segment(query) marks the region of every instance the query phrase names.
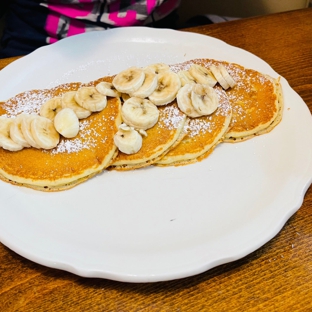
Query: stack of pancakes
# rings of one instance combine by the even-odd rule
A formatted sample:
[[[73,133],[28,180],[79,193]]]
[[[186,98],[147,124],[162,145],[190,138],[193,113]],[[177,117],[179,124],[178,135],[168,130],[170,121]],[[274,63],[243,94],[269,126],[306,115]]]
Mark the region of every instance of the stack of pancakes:
[[[210,115],[201,117],[193,118],[187,116],[179,110],[176,100],[159,108],[159,119],[156,125],[146,131],[141,150],[135,154],[129,155],[119,152],[114,143],[114,136],[121,122],[121,111],[122,99],[115,97],[108,97],[106,108],[80,121],[80,130],[77,136],[71,139],[61,138],[60,143],[55,148],[48,150],[28,148],[15,152],[10,152],[0,147],[0,178],[5,181],[17,185],[24,186],[44,191],[59,191],[73,187],[106,169],[115,170],[131,170],[153,165],[161,166],[184,165],[200,161],[207,157],[217,145],[223,142],[239,142],[270,131],[281,121],[283,104],[282,92],[279,79],[274,79],[257,71],[245,68],[236,64],[207,59],[198,59],[169,66],[175,72],[188,69],[194,63],[208,68],[213,64],[223,64],[236,82],[235,86],[224,91],[218,84],[214,87],[218,95],[219,103],[217,110]],[[84,84],[78,83],[70,83],[58,86],[52,89],[26,91],[0,104],[0,115],[14,117],[20,113],[39,113],[41,105],[48,99],[60,95],[71,90],[76,90]],[[105,77],[87,84],[92,86],[101,81],[112,81],[113,77]]]

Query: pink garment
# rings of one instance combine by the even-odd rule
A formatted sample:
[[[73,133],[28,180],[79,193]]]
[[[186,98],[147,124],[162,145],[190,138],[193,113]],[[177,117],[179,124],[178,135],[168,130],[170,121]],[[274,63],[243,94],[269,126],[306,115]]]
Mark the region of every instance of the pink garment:
[[[149,16],[153,14],[153,20],[157,21],[165,17],[177,8],[180,4],[180,0],[134,0],[130,1],[118,0],[110,0],[106,1],[102,0],[48,0],[40,4],[49,10],[46,22],[45,28],[48,34],[47,42],[52,43],[62,38],[86,32],[87,30],[104,29],[112,27],[118,27],[144,25],[152,20]]]

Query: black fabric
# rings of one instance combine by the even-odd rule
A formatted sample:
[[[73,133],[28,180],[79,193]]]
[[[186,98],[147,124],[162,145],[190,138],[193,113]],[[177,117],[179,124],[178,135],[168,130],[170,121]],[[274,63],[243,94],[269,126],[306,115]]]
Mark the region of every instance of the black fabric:
[[[0,2],[0,18],[4,16],[5,12],[6,13],[10,3],[9,1],[4,1]]]
[[[47,13],[47,9],[39,5],[38,2],[31,0],[11,0],[9,4],[7,16],[6,14],[5,28],[1,42],[0,58],[23,55],[27,54],[39,47],[46,44],[46,35],[44,28]]]

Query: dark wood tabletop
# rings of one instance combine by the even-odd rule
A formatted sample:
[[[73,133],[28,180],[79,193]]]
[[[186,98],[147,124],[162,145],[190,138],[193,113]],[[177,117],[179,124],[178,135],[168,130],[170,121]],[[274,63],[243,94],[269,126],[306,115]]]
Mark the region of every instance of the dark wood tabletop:
[[[282,229],[274,238],[259,249],[240,260],[220,266],[195,276],[166,282],[132,284],[94,278],[84,278],[59,270],[45,267],[25,259],[0,243],[0,312],[13,311],[141,311],[297,311],[312,311],[312,189],[308,188],[302,206],[289,220]],[[312,112],[312,8],[244,19],[235,21],[192,28],[184,30],[218,38],[230,44],[249,51],[258,56],[271,65],[275,71],[287,79],[290,85],[302,98]],[[0,69],[6,66],[17,58],[0,59]]]

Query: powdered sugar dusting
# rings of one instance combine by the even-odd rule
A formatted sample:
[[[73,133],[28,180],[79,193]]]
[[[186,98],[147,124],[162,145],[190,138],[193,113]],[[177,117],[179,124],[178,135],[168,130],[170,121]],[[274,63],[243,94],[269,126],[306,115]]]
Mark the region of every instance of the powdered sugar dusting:
[[[62,139],[58,145],[51,152],[51,154],[68,153],[76,153],[84,149],[88,149],[96,146],[96,141],[94,140],[94,136],[98,136],[99,135],[95,130],[88,128],[89,124],[90,123],[86,120],[82,121],[80,121],[79,130],[79,137],[78,137],[74,139]]]
[[[216,112],[216,115],[227,116],[231,113],[232,110],[227,93],[220,87],[215,87],[214,89],[215,91],[218,95],[219,103],[218,108]]]
[[[190,68],[191,64],[190,62],[184,62],[186,63],[181,63],[170,65],[170,70],[176,73],[178,73],[180,71],[188,70]]]
[[[51,93],[45,90],[39,91],[39,89],[36,93],[32,91],[27,91],[12,98],[7,101],[3,106],[4,108],[7,112],[6,116],[11,117],[11,116],[15,116],[21,113],[31,114],[34,113],[38,113],[42,104],[47,100],[51,98],[52,97]]]
[[[34,113],[39,114],[40,108],[46,101],[56,96],[60,96],[66,92],[76,89],[82,84],[80,83],[70,83],[64,84],[54,88],[48,89],[36,90],[32,90],[26,91],[15,96],[11,98],[3,104],[3,108],[7,111],[6,116],[11,117],[15,116],[21,113],[31,114]]]
[[[96,147],[98,143],[97,142],[95,138],[98,138],[100,135],[96,130],[90,126],[90,121],[86,120],[82,120],[81,122],[80,120],[79,131],[79,137],[78,137],[74,139],[62,139],[56,148],[54,148],[51,152],[52,154],[65,153],[69,154],[70,153],[76,153],[84,149],[88,149]],[[107,139],[107,137],[103,137],[101,141],[103,142],[104,144]]]
[[[56,148],[54,148],[51,152],[51,154],[68,153],[75,153],[80,151],[84,149],[88,149],[89,147],[89,142],[83,142],[81,139],[77,138],[76,139],[68,140],[63,140],[58,144]]]
[[[163,126],[170,130],[178,129],[181,124],[181,122],[185,117],[178,108],[174,105],[168,105],[161,111],[161,115],[165,117],[166,118],[161,118],[161,122],[159,126],[161,127]]]
[[[203,119],[191,119],[187,126],[186,125],[186,129],[188,132],[189,137],[193,137],[201,133],[202,132],[206,133],[207,132],[211,133],[215,125],[213,121],[211,115],[210,117]]]

